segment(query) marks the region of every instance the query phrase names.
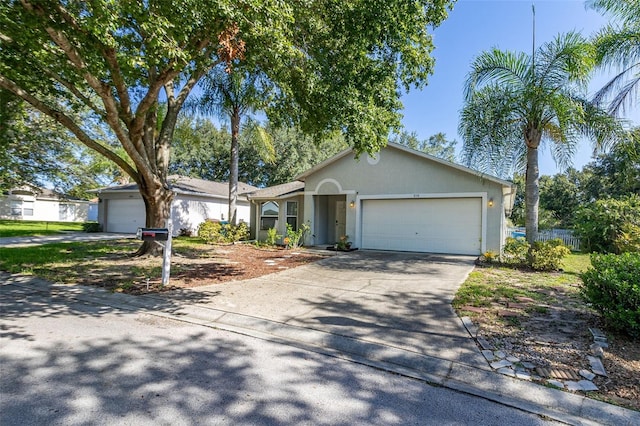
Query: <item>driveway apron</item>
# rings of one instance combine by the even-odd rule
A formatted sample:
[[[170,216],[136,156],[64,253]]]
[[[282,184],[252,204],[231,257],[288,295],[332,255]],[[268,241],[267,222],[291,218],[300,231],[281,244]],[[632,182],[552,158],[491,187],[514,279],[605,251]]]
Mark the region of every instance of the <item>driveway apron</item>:
[[[456,291],[473,268],[473,257],[462,256],[370,251],[358,251],[338,255],[307,265],[254,279],[197,288],[192,290],[203,294],[199,297],[188,296],[188,292],[167,293],[162,297],[179,298],[181,293],[193,303],[223,312],[217,321],[224,322],[224,313],[252,317],[328,333],[327,345],[331,347],[331,336],[343,336],[487,369],[486,362],[450,305]]]

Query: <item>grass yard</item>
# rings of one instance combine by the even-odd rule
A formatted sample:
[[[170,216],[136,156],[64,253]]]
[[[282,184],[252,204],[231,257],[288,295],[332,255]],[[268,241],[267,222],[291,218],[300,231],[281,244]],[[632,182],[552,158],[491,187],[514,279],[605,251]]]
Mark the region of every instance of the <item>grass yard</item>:
[[[46,236],[58,234],[64,231],[69,231],[82,232],[82,223],[72,222],[54,222],[32,221],[0,220],[0,237]]]
[[[505,267],[477,266],[456,294],[453,305],[460,316],[469,316],[479,330],[478,335],[484,338],[496,348],[541,367],[577,371],[590,368],[587,356],[591,355],[590,345],[594,342],[588,328],[596,327],[606,331],[598,315],[585,302],[580,293],[582,282],[579,274],[590,267],[590,255],[574,253],[565,258],[563,270],[558,272],[534,272]],[[640,381],[637,373],[640,369],[640,343],[626,336],[608,333],[609,347],[605,350],[604,365],[609,377],[605,378],[597,377],[594,382],[600,389],[595,392],[590,392],[586,395],[618,404],[640,411]]]

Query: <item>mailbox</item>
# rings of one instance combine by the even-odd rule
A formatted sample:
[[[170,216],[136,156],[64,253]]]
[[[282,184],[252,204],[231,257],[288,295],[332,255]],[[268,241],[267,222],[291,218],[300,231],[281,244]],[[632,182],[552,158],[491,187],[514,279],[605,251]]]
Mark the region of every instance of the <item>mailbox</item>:
[[[145,241],[167,241],[169,237],[169,233],[167,228],[138,228],[136,235],[138,239]]]

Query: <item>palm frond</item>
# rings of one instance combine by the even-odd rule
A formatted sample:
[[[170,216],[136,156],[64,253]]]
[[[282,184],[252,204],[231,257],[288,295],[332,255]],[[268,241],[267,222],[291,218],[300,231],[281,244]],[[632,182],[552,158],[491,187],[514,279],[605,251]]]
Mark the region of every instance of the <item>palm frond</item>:
[[[541,86],[549,88],[561,88],[570,83],[586,87],[590,73],[595,65],[593,47],[583,36],[575,32],[559,35],[552,41],[544,44],[537,50],[535,68]]]
[[[586,6],[602,13],[609,14],[621,22],[627,23],[640,22],[640,0],[586,0]]]
[[[640,22],[633,26],[624,26],[622,27],[609,25],[599,31],[593,38],[593,43],[596,49],[596,60],[599,65],[605,67],[615,67],[626,68],[632,65],[640,62]]]
[[[474,90],[490,84],[498,83],[508,85],[514,88],[524,88],[530,78],[530,58],[524,53],[516,54],[512,52],[494,49],[490,51],[482,53],[474,59],[471,66],[471,70],[467,77],[464,88],[464,93],[465,99],[469,99],[473,94]]]

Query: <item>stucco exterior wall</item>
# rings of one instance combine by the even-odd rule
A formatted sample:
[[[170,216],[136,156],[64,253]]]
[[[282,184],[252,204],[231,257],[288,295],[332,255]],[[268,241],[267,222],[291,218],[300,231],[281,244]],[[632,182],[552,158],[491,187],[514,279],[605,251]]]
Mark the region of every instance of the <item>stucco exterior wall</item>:
[[[278,235],[286,236],[286,201],[293,201],[298,202],[298,212],[297,217],[298,227],[305,222],[304,209],[304,197],[301,195],[292,196],[292,197],[270,200],[278,203],[278,217],[276,227]],[[252,204],[251,218],[253,226],[251,227],[254,232],[251,237],[259,241],[264,241],[267,237],[267,230],[261,230],[260,215],[261,217],[261,207],[264,200],[255,200]],[[282,238],[280,238],[278,243],[282,243]]]
[[[486,211],[486,250],[500,251],[502,246],[504,220],[503,197],[501,184],[405,151],[390,146],[382,150],[377,157],[372,158],[364,154],[357,160],[350,154],[343,157],[305,177],[305,218],[313,220],[319,195],[330,195],[344,194],[347,206],[346,234],[350,235],[355,243],[360,232],[357,218],[360,212],[361,200],[372,198],[428,198],[464,195],[483,198],[482,206]],[[315,244],[312,237],[307,243]],[[493,200],[493,205],[489,206],[489,200]],[[312,229],[318,226],[314,223]]]
[[[11,195],[0,198],[0,218],[7,219],[34,221],[75,222],[83,222],[88,220],[89,206],[89,202],[68,201],[49,199],[38,199],[34,196],[28,195]],[[21,206],[30,210],[34,214],[24,214],[16,215],[12,214],[12,201],[29,203]]]

